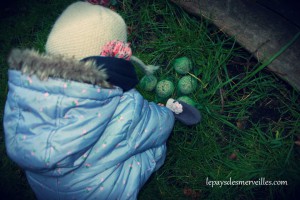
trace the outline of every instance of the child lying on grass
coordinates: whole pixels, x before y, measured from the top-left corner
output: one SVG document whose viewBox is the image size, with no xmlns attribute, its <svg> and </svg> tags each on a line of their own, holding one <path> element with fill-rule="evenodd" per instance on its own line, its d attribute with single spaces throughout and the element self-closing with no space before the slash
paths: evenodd
<svg viewBox="0 0 300 200">
<path fill-rule="evenodd" d="M 130 47 L 126 44 L 127 36 L 125 23 L 119 15 L 107 8 L 85 2 L 77 2 L 70 5 L 57 20 L 48 38 L 46 45 L 46 53 L 42 54 L 32 50 L 13 50 L 9 57 L 9 90 L 5 110 L 4 123 L 6 148 L 9 157 L 24 169 L 29 183 L 38 199 L 136 199 L 139 191 L 151 174 L 163 165 L 166 154 L 166 142 L 172 130 L 174 123 L 174 114 L 170 109 L 183 114 L 184 105 L 172 100 L 168 102 L 169 108 L 146 101 L 134 88 L 138 81 L 133 65 L 130 61 L 132 57 Z M 143 66 L 148 73 L 152 68 Z"/>
</svg>

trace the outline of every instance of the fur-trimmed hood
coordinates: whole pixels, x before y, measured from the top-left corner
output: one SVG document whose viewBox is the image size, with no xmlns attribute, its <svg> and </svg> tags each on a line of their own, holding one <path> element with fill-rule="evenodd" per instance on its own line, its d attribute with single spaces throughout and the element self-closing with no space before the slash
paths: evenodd
<svg viewBox="0 0 300 200">
<path fill-rule="evenodd" d="M 105 69 L 102 69 L 96 65 L 94 61 L 90 61 L 84 62 L 79 61 L 74 58 L 70 58 L 59 55 L 55 55 L 43 53 L 40 53 L 35 50 L 31 50 L 27 49 L 23 50 L 17 49 L 13 49 L 10 54 L 8 58 L 9 69 L 12 69 L 20 71 L 24 74 L 35 75 L 41 80 L 46 80 L 49 78 L 56 78 L 86 83 L 96 85 L 107 88 L 110 88 L 111 86 L 107 81 L 108 77 Z"/>
</svg>

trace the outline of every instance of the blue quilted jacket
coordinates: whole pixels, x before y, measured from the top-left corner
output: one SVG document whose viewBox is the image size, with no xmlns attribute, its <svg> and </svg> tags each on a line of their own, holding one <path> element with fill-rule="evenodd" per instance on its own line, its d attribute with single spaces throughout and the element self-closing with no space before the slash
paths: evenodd
<svg viewBox="0 0 300 200">
<path fill-rule="evenodd" d="M 42 56 L 33 51 L 18 51 L 10 56 L 9 87 L 4 118 L 5 139 L 8 156 L 21 167 L 25 170 L 28 181 L 38 199 L 107 199 L 111 200 L 118 199 L 136 199 L 140 189 L 154 171 L 161 167 L 164 162 L 166 154 L 166 141 L 173 127 L 174 119 L 172 112 L 166 108 L 147 101 L 134 89 L 124 92 L 119 88 L 106 88 L 82 81 L 86 71 L 95 72 L 92 64 L 87 67 L 85 71 L 72 76 L 71 80 L 62 79 L 68 74 L 71 68 L 75 74 L 76 67 L 86 67 L 72 61 L 49 56 Z M 105 83 L 105 74 L 100 82 Z"/>
</svg>

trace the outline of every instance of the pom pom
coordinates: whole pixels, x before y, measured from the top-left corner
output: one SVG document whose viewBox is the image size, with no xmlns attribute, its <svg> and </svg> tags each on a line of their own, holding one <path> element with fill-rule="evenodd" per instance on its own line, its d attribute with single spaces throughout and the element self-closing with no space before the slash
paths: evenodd
<svg viewBox="0 0 300 200">
<path fill-rule="evenodd" d="M 102 56 L 113 57 L 122 58 L 126 60 L 130 60 L 131 56 L 132 56 L 132 52 L 130 46 L 130 44 L 122 41 L 116 40 L 114 40 L 109 42 L 102 48 L 102 52 L 99 54 Z"/>
<path fill-rule="evenodd" d="M 166 106 L 168 108 L 176 114 L 179 114 L 183 112 L 183 107 L 179 102 L 174 100 L 174 99 L 171 98 L 167 101 Z"/>
<path fill-rule="evenodd" d="M 157 83 L 157 78 L 153 75 L 146 75 L 141 79 L 140 84 L 141 88 L 145 91 L 152 91 L 155 87 Z"/>
<path fill-rule="evenodd" d="M 160 81 L 159 81 L 156 87 L 156 92 L 159 97 L 164 98 L 171 96 L 174 91 L 174 85 L 171 81 L 167 80 L 162 80 Z"/>
<path fill-rule="evenodd" d="M 192 63 L 190 59 L 186 57 L 180 57 L 182 58 L 178 58 L 173 61 L 173 66 L 176 72 L 183 75 L 187 74 L 192 68 Z"/>
<path fill-rule="evenodd" d="M 192 77 L 188 75 L 183 77 L 179 80 L 178 84 L 178 88 L 181 93 L 186 95 L 192 93 L 197 87 L 197 80 Z"/>
</svg>

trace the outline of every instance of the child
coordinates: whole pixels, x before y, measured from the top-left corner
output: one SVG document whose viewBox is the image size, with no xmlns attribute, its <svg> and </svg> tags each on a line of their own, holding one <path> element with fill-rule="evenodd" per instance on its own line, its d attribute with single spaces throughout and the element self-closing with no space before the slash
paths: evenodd
<svg viewBox="0 0 300 200">
<path fill-rule="evenodd" d="M 38 199 L 136 199 L 140 189 L 154 171 L 161 167 L 164 162 L 166 154 L 166 141 L 170 134 L 174 124 L 174 115 L 170 108 L 180 115 L 186 105 L 172 100 L 168 102 L 170 109 L 146 101 L 134 88 L 138 82 L 134 68 L 130 61 L 134 60 L 143 66 L 146 72 L 150 73 L 154 67 L 146 66 L 136 58 L 131 56 L 131 51 L 127 43 L 126 26 L 123 20 L 119 15 L 107 8 L 85 2 L 75 2 L 68 7 L 57 20 L 47 40 L 45 54 L 41 54 L 33 50 L 13 50 L 9 57 L 9 91 L 5 108 L 4 125 L 6 146 L 9 157 L 24 169 L 29 183 Z"/>
</svg>

